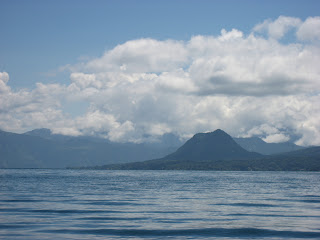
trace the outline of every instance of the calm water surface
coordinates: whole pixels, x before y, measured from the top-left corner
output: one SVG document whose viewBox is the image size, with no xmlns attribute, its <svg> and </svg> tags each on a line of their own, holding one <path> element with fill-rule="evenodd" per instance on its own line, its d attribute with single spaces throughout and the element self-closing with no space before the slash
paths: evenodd
<svg viewBox="0 0 320 240">
<path fill-rule="evenodd" d="M 25 170 L 0 169 L 0 239 L 284 239 L 320 239 L 320 173 L 310 172 L 214 172 L 192 171 L 116 171 L 23 169 Z"/>
</svg>

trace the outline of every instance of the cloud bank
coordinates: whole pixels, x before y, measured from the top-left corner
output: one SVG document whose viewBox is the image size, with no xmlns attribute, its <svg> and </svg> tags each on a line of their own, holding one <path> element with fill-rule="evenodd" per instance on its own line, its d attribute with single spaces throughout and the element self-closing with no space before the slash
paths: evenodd
<svg viewBox="0 0 320 240">
<path fill-rule="evenodd" d="M 269 142 L 279 142 L 293 140 L 302 145 L 320 145 L 320 66 L 320 17 L 311 17 L 303 21 L 297 18 L 280 16 L 277 20 L 267 20 L 254 26 L 251 33 L 245 34 L 236 28 L 230 31 L 222 30 L 219 36 L 194 36 L 188 41 L 145 39 L 137 39 L 123 43 L 106 52 L 102 56 L 87 62 L 65 67 L 70 71 L 70 82 L 63 84 L 46 84 L 38 83 L 34 89 L 12 90 L 9 86 L 9 74 L 5 72 L 0 73 L 0 129 L 18 132 L 46 126 L 57 133 L 72 135 L 96 135 L 120 142 L 136 142 L 153 141 L 166 133 L 174 133 L 185 139 L 198 132 L 210 131 L 220 128 L 235 136 L 258 136 Z M 295 38 L 289 43 L 282 43 L 281 39 L 291 32 Z M 68 109 L 83 108 L 82 114 L 70 114 Z"/>
</svg>

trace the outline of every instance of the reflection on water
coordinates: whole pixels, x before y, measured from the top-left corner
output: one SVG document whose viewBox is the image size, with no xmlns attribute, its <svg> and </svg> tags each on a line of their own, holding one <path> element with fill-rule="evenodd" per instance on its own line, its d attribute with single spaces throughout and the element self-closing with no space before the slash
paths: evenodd
<svg viewBox="0 0 320 240">
<path fill-rule="evenodd" d="M 320 239 L 320 173 L 302 172 L 215 172 L 193 171 L 101 171 L 85 170 L 1 169 L 0 174 L 0 239 L 120 239 L 161 239 L 165 238 L 176 239 L 262 239 L 303 238 Z"/>
</svg>

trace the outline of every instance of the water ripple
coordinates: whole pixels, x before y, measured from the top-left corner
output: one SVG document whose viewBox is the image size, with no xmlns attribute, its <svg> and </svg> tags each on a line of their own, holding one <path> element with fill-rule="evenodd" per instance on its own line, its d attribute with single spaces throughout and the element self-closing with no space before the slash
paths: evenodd
<svg viewBox="0 0 320 240">
<path fill-rule="evenodd" d="M 178 236 L 195 236 L 218 237 L 255 237 L 253 238 L 262 237 L 271 237 L 294 238 L 316 238 L 320 237 L 320 233 L 316 232 L 289 231 L 279 231 L 266 229 L 250 228 L 231 228 L 233 229 L 225 228 L 203 228 L 199 229 L 183 229 L 179 230 L 175 229 L 169 230 L 165 230 L 131 229 L 57 229 L 44 231 L 47 233 L 77 234 L 84 234 L 107 235 L 112 235 L 134 237 L 134 236 L 147 237 L 155 237 L 159 236 L 163 237 Z"/>
</svg>

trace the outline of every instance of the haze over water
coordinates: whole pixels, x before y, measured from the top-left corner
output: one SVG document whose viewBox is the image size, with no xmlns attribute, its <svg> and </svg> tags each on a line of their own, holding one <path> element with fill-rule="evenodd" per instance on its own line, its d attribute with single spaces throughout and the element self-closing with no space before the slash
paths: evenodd
<svg viewBox="0 0 320 240">
<path fill-rule="evenodd" d="M 106 171 L 80 170 L 0 169 L 0 238 L 5 239 L 165 239 L 279 239 L 320 238 L 320 173 L 314 172 L 212 172 L 190 171 Z"/>
</svg>

